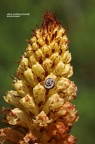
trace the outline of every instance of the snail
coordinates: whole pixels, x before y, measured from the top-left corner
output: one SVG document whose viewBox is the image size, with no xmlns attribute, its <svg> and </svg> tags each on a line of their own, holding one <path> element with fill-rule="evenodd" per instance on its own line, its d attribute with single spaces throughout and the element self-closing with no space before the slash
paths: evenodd
<svg viewBox="0 0 95 144">
<path fill-rule="evenodd" d="M 53 78 L 49 78 L 45 80 L 45 84 L 44 85 L 46 89 L 50 89 L 54 87 L 55 82 L 54 82 Z"/>
</svg>

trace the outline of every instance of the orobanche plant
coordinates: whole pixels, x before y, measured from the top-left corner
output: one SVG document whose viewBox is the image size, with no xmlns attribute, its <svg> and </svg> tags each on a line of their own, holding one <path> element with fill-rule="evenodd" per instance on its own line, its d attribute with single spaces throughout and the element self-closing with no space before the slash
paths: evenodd
<svg viewBox="0 0 95 144">
<path fill-rule="evenodd" d="M 8 124 L 8 127 L 0 129 L 0 143 L 2 144 L 7 142 L 15 144 L 76 144 L 77 139 L 73 135 L 69 134 L 74 122 L 78 120 L 78 113 L 75 106 L 70 102 L 76 98 L 77 88 L 73 81 L 69 79 L 73 73 L 73 69 L 70 64 L 71 58 L 71 54 L 68 49 L 68 39 L 66 35 L 66 30 L 61 26 L 61 22 L 57 20 L 55 15 L 49 12 L 46 12 L 43 18 L 43 22 L 41 26 L 36 30 L 32 33 L 32 37 L 28 40 L 28 44 L 26 50 L 22 56 L 13 81 L 13 90 L 8 91 L 4 97 L 5 101 L 11 105 L 13 105 L 9 108 L 3 108 L 1 112 L 4 114 L 4 122 Z"/>
</svg>

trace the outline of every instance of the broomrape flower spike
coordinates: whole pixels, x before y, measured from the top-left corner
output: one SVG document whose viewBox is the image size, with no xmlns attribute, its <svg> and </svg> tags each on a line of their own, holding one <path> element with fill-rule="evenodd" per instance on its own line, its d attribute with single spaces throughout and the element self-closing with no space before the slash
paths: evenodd
<svg viewBox="0 0 95 144">
<path fill-rule="evenodd" d="M 10 127 L 0 129 L 0 143 L 9 142 L 15 144 L 72 144 L 76 144 L 76 140 L 77 140 L 74 136 L 70 134 L 71 127 L 72 127 L 74 122 L 78 120 L 78 114 L 75 106 L 70 102 L 76 98 L 77 87 L 73 82 L 69 80 L 73 73 L 73 69 L 70 64 L 71 58 L 71 54 L 68 48 L 68 40 L 65 29 L 61 26 L 61 22 L 56 19 L 55 15 L 47 11 L 43 18 L 43 22 L 41 26 L 37 30 L 33 32 L 32 37 L 28 41 L 28 45 L 26 51 L 23 55 L 18 67 L 13 83 L 13 90 L 8 91 L 4 97 L 5 101 L 10 104 L 14 106 L 13 108 L 3 108 L 1 112 L 4 114 L 4 120 Z"/>
</svg>

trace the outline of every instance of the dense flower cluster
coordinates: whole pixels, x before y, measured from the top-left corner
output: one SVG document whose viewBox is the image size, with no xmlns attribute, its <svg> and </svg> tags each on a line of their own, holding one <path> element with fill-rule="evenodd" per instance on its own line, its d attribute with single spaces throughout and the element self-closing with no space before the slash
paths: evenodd
<svg viewBox="0 0 95 144">
<path fill-rule="evenodd" d="M 71 58 L 71 54 L 68 49 L 68 40 L 65 29 L 62 27 L 60 22 L 56 20 L 56 16 L 51 13 L 47 12 L 43 18 L 43 22 L 41 27 L 39 28 L 32 34 L 32 38 L 28 41 L 28 45 L 25 52 L 22 57 L 20 62 L 16 73 L 16 77 L 14 78 L 13 83 L 14 90 L 8 91 L 4 97 L 5 101 L 14 106 L 14 108 L 7 109 L 5 108 L 1 110 L 5 115 L 5 122 L 9 124 L 15 126 L 12 128 L 8 127 L 0 130 L 1 134 L 0 142 L 2 140 L 2 144 L 8 140 L 10 143 L 21 144 L 76 144 L 76 138 L 69 134 L 71 128 L 74 122 L 78 120 L 78 116 L 76 108 L 73 104 L 69 103 L 76 98 L 77 87 L 73 82 L 69 80 L 73 73 L 73 69 L 70 64 Z"/>
</svg>

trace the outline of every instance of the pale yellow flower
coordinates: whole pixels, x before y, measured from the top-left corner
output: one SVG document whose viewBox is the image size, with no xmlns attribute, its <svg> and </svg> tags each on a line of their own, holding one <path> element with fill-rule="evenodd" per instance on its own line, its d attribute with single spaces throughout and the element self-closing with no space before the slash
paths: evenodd
<svg viewBox="0 0 95 144">
<path fill-rule="evenodd" d="M 13 83 L 14 90 L 8 91 L 4 97 L 5 101 L 10 104 L 14 106 L 15 108 L 7 110 L 8 109 L 3 109 L 1 113 L 5 113 L 5 122 L 9 124 L 14 126 L 14 129 L 8 128 L 1 129 L 1 140 L 3 144 L 5 140 L 12 143 L 19 144 L 60 144 L 76 144 L 76 138 L 69 134 L 70 130 L 73 125 L 73 122 L 77 121 L 78 117 L 76 108 L 73 104 L 69 103 L 76 98 L 77 87 L 73 82 L 69 80 L 73 73 L 73 69 L 70 64 L 71 58 L 71 54 L 68 48 L 68 40 L 65 29 L 61 25 L 61 24 L 52 13 L 46 12 L 45 16 L 43 17 L 43 21 L 42 26 L 33 33 L 31 39 L 27 42 L 29 42 L 25 52 L 22 57 L 17 70 Z"/>
</svg>

